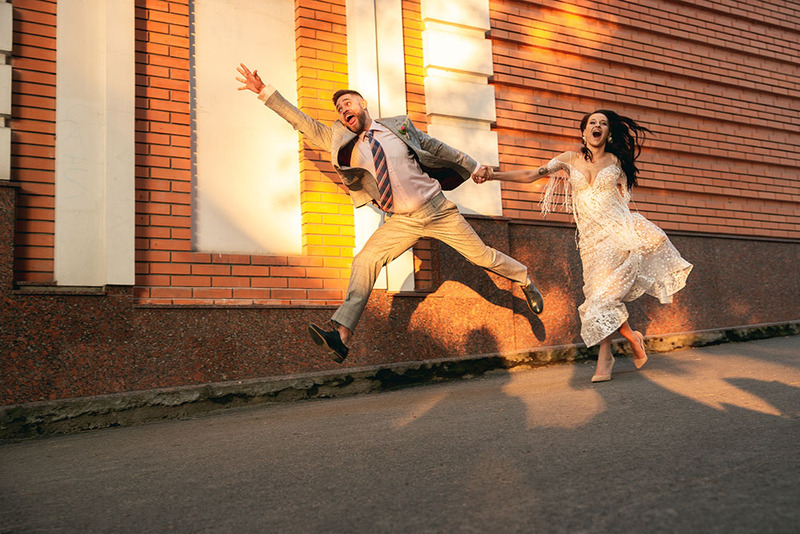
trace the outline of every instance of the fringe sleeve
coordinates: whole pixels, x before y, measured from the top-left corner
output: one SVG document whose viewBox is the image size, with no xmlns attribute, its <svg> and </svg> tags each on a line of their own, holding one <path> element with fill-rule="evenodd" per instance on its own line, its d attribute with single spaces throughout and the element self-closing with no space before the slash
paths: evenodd
<svg viewBox="0 0 800 534">
<path fill-rule="evenodd" d="M 566 212 L 570 214 L 573 210 L 570 179 L 569 174 L 569 165 L 554 157 L 546 166 L 550 178 L 543 192 L 540 204 L 542 214 L 545 216 L 556 208 L 558 203 L 558 196 L 562 197 L 561 201 Z"/>
</svg>

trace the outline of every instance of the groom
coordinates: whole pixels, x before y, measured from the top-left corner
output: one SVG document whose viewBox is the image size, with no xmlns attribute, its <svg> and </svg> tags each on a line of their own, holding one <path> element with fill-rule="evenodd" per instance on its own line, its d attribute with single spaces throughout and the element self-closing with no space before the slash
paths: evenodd
<svg viewBox="0 0 800 534">
<path fill-rule="evenodd" d="M 387 214 L 387 221 L 375 231 L 353 261 L 345 300 L 332 316 L 329 330 L 312 323 L 308 328 L 314 342 L 331 350 L 333 359 L 341 364 L 347 356 L 354 331 L 367 302 L 380 269 L 416 243 L 422 237 L 433 237 L 449 245 L 471 262 L 516 282 L 521 288 L 530 309 L 538 315 L 543 309 L 542 295 L 528 277 L 526 267 L 516 260 L 486 245 L 459 212 L 455 204 L 446 199 L 441 191 L 454 189 L 480 170 L 480 164 L 465 154 L 418 130 L 406 116 L 372 120 L 368 111 L 367 103 L 357 91 L 340 89 L 332 97 L 339 118 L 331 127 L 312 119 L 286 100 L 270 85 L 264 84 L 258 74 L 241 63 L 237 80 L 243 84 L 239 89 L 255 92 L 261 101 L 303 134 L 311 144 L 330 153 L 333 165 L 349 192 L 356 207 L 372 202 Z"/>
</svg>

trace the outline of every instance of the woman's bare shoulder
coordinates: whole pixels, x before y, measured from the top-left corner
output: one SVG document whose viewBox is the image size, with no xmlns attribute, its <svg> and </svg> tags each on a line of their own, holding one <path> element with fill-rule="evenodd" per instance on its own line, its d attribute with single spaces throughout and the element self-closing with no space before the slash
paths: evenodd
<svg viewBox="0 0 800 534">
<path fill-rule="evenodd" d="M 569 165 L 573 166 L 579 155 L 576 151 L 567 151 L 562 153 L 555 157 L 555 159 L 563 163 L 569 164 Z"/>
</svg>

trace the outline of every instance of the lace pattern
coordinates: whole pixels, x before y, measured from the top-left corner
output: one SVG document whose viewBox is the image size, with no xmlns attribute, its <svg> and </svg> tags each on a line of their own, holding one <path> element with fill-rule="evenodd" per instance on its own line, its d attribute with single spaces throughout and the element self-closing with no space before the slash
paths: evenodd
<svg viewBox="0 0 800 534">
<path fill-rule="evenodd" d="M 579 240 L 578 244 L 583 270 L 585 301 L 578 307 L 582 324 L 581 335 L 587 346 L 593 346 L 616 331 L 629 318 L 625 304 L 647 293 L 663 303 L 671 303 L 672 295 L 684 287 L 692 265 L 682 258 L 663 231 L 640 214 L 631 212 L 629 208 L 630 192 L 624 184 L 624 174 L 617 165 L 611 165 L 599 171 L 591 182 L 572 165 L 553 159 L 547 165 L 551 178 L 543 194 L 541 208 L 545 215 L 557 207 L 560 199 L 565 211 L 571 212 L 576 223 Z"/>
<path fill-rule="evenodd" d="M 545 216 L 556 208 L 558 204 L 556 197 L 562 197 L 562 204 L 565 212 L 572 212 L 571 186 L 569 178 L 568 169 L 566 164 L 555 158 L 553 158 L 546 166 L 550 178 L 543 192 L 540 204 L 541 210 Z"/>
</svg>

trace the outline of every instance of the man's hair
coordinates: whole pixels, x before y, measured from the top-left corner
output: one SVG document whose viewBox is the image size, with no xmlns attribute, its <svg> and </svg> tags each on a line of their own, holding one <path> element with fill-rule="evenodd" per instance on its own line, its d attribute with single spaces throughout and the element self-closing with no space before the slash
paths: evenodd
<svg viewBox="0 0 800 534">
<path fill-rule="evenodd" d="M 335 107 L 340 97 L 346 94 L 352 94 L 356 95 L 363 100 L 363 96 L 355 90 L 349 89 L 342 89 L 335 92 L 332 98 L 332 100 Z"/>
</svg>

